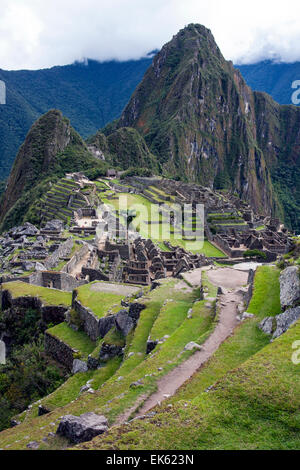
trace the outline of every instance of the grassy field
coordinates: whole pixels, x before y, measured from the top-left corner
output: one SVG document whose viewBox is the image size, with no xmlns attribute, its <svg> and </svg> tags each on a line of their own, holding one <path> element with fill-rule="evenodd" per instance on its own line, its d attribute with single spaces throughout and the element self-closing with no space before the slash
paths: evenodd
<svg viewBox="0 0 300 470">
<path fill-rule="evenodd" d="M 240 367 L 228 373 L 207 393 L 201 393 L 190 401 L 180 401 L 170 408 L 158 411 L 154 418 L 135 421 L 125 426 L 112 428 L 105 436 L 79 446 L 82 449 L 107 449 L 120 450 L 151 449 L 168 449 L 177 450 L 200 449 L 250 450 L 259 449 L 300 449 L 300 382 L 299 365 L 295 366 L 291 360 L 292 343 L 300 336 L 300 322 L 284 335 L 253 356 Z"/>
<path fill-rule="evenodd" d="M 300 381 L 299 366 L 294 365 L 291 360 L 293 342 L 299 338 L 300 332 L 299 322 L 284 335 L 270 344 L 270 338 L 258 329 L 258 323 L 267 315 L 280 313 L 279 290 L 279 269 L 269 266 L 261 266 L 256 272 L 253 297 L 248 309 L 255 314 L 254 318 L 248 319 L 239 325 L 232 336 L 228 338 L 198 372 L 172 397 L 166 400 L 161 407 L 157 407 L 154 418 L 111 428 L 108 434 L 80 446 L 80 448 L 103 449 L 275 449 L 300 448 L 299 429 Z M 108 362 L 103 369 L 72 377 L 61 387 L 41 402 L 53 409 L 52 414 L 37 418 L 37 405 L 33 407 L 22 424 L 16 428 L 7 430 L 0 434 L 0 447 L 25 448 L 27 442 L 41 439 L 41 427 L 44 435 L 54 430 L 62 415 L 69 414 L 77 415 L 90 411 L 105 415 L 111 424 L 116 423 L 127 409 L 129 416 L 140 403 L 157 389 L 157 381 L 189 356 L 191 352 L 183 352 L 185 345 L 192 340 L 202 344 L 213 329 L 216 321 L 214 309 L 207 309 L 205 301 L 199 301 L 199 289 L 192 291 L 189 287 L 177 289 L 178 280 L 163 280 L 162 286 L 150 292 L 141 301 L 147 306 L 142 312 L 137 328 L 128 336 L 123 361 L 119 358 Z M 147 338 L 160 339 L 166 335 L 170 336 L 159 344 L 151 354 L 146 354 Z M 88 379 L 93 379 L 92 386 L 96 391 L 94 395 L 78 393 Z M 204 273 L 202 284 L 210 297 L 215 297 L 217 289 L 208 282 Z M 63 440 L 55 439 L 51 445 L 55 448 L 61 448 L 67 444 Z M 130 386 L 139 380 L 142 385 L 135 387 Z M 113 331 L 108 339 L 114 341 Z"/>
<path fill-rule="evenodd" d="M 33 407 L 27 414 L 22 424 L 13 430 L 9 429 L 0 434 L 0 448 L 8 446 L 18 449 L 26 447 L 26 443 L 33 440 L 40 440 L 42 436 L 54 430 L 53 423 L 58 423 L 61 415 L 70 414 L 80 414 L 87 411 L 92 411 L 105 414 L 111 423 L 115 422 L 123 413 L 144 397 L 155 391 L 159 378 L 166 374 L 193 353 L 189 351 L 183 352 L 185 345 L 191 341 L 203 342 L 213 327 L 214 313 L 205 307 L 205 301 L 198 302 L 199 294 L 199 289 L 193 291 L 188 287 L 182 290 L 176 288 L 177 280 L 163 282 L 163 286 L 152 291 L 141 301 L 146 303 L 147 308 L 141 312 L 140 320 L 136 329 L 127 339 L 124 361 L 121 363 L 119 357 L 113 364 L 109 361 L 103 369 L 70 378 L 62 387 L 41 402 L 49 406 L 53 413 L 37 418 L 37 405 Z M 154 325 L 158 336 L 163 335 L 166 331 L 164 322 L 155 323 L 159 317 L 164 315 L 164 303 L 166 298 L 180 301 L 183 308 L 181 324 L 176 314 L 174 318 L 173 332 L 169 330 L 170 336 L 165 343 L 158 345 L 153 354 L 146 355 L 147 340 Z M 79 390 L 91 377 L 94 381 L 91 386 L 97 391 L 93 395 L 87 394 L 80 395 Z M 130 385 L 141 379 L 143 385 L 134 389 Z M 192 309 L 191 319 L 184 317 L 183 312 Z M 59 447 L 65 445 L 62 441 L 54 444 Z M 43 427 L 43 433 L 39 430 Z"/>
<path fill-rule="evenodd" d="M 158 243 L 161 248 L 165 250 L 163 243 L 165 239 L 175 246 L 180 246 L 194 253 L 202 253 L 208 257 L 226 257 L 226 255 L 219 249 L 206 240 L 197 242 L 189 243 L 181 238 L 177 238 L 174 232 L 174 228 L 170 225 L 165 217 L 161 217 L 158 211 L 158 206 L 152 203 L 144 197 L 140 195 L 134 194 L 118 193 L 114 199 L 109 199 L 103 196 L 103 201 L 108 204 L 110 204 L 117 210 L 123 209 L 127 208 L 131 210 L 136 210 L 138 215 L 132 222 L 133 227 L 138 230 L 141 236 L 145 238 L 151 238 L 154 242 Z M 152 224 L 145 223 L 147 220 L 151 220 Z M 161 224 L 154 224 L 161 220 Z"/>
<path fill-rule="evenodd" d="M 71 305 L 72 293 L 68 292 L 64 292 L 59 290 L 42 287 L 33 285 L 20 281 L 14 281 L 16 282 L 4 283 L 2 286 L 3 290 L 8 290 L 11 294 L 13 298 L 24 297 L 37 297 L 46 305 L 63 305 L 67 306 Z"/>
<path fill-rule="evenodd" d="M 264 266 L 259 268 L 256 274 L 253 298 L 248 310 L 255 313 L 255 318 L 246 320 L 236 329 L 235 334 L 226 341 L 200 371 L 171 398 L 167 400 L 161 407 L 157 407 L 155 417 L 143 421 L 139 420 L 122 427 L 112 428 L 105 437 L 80 446 L 85 449 L 112 449 L 117 450 L 134 449 L 300 449 L 300 416 L 299 412 L 300 398 L 300 365 L 294 365 L 291 360 L 293 342 L 300 338 L 300 321 L 285 334 L 270 345 L 270 338 L 259 330 L 257 325 L 271 310 L 274 315 L 280 313 L 280 305 L 278 301 L 279 285 L 278 278 L 279 272 L 276 268 Z"/>
</svg>

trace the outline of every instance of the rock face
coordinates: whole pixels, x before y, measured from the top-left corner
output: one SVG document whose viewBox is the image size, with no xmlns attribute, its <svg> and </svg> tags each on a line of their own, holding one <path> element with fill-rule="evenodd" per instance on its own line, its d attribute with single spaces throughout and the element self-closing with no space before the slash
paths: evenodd
<svg viewBox="0 0 300 470">
<path fill-rule="evenodd" d="M 127 311 L 128 310 L 122 310 L 116 315 L 115 319 L 115 323 L 116 327 L 122 334 L 125 338 L 131 332 L 135 325 L 135 323 L 131 316 L 130 317 Z"/>
<path fill-rule="evenodd" d="M 64 416 L 61 421 L 57 430 L 57 434 L 65 437 L 73 443 L 79 443 L 89 441 L 98 435 L 102 434 L 108 430 L 108 423 L 107 419 L 103 416 L 98 415 L 94 413 L 90 412 L 82 415 L 80 417 L 69 415 Z"/>
<path fill-rule="evenodd" d="M 300 302 L 300 275 L 299 268 L 295 266 L 291 266 L 282 271 L 280 278 L 280 298 L 282 309 L 289 307 L 293 307 L 297 306 Z"/>
<path fill-rule="evenodd" d="M 75 359 L 73 363 L 72 374 L 75 374 L 83 372 L 87 372 L 88 370 L 88 368 L 87 363 L 78 359 Z"/>
<path fill-rule="evenodd" d="M 283 313 L 279 315 L 276 316 L 276 320 L 277 326 L 275 331 L 273 335 L 273 339 L 274 339 L 278 337 L 288 330 L 288 328 L 296 322 L 300 317 L 300 305 L 299 307 L 293 308 L 287 310 Z"/>
<path fill-rule="evenodd" d="M 259 324 L 259 328 L 266 334 L 271 335 L 274 330 L 274 323 L 276 322 L 275 317 L 267 317 L 262 320 L 263 321 Z"/>
<path fill-rule="evenodd" d="M 274 317 L 267 317 L 259 324 L 259 328 L 265 333 L 272 336 L 272 340 L 277 338 L 287 331 L 290 326 L 300 319 L 300 305 L 299 307 L 287 309 L 285 312 Z"/>
</svg>

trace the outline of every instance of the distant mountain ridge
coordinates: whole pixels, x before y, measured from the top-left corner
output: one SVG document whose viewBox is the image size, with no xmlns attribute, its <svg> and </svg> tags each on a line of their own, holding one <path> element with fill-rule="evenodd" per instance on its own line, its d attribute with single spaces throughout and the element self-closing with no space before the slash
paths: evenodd
<svg viewBox="0 0 300 470">
<path fill-rule="evenodd" d="M 288 63 L 278 63 L 270 61 L 263 61 L 258 63 L 246 65 L 236 65 L 235 67 L 240 70 L 248 85 L 254 90 L 263 91 L 271 95 L 275 101 L 281 104 L 292 104 L 292 96 L 295 91 L 292 87 L 292 83 L 297 80 L 300 80 L 300 62 Z"/>
<path fill-rule="evenodd" d="M 83 138 L 93 134 L 100 128 L 119 116 L 129 100 L 132 93 L 143 77 L 144 73 L 153 60 L 150 56 L 139 60 L 132 60 L 124 62 L 111 61 L 103 63 L 89 60 L 85 63 L 76 63 L 72 65 L 60 66 L 42 70 L 32 71 L 5 71 L 0 69 L 0 79 L 6 83 L 7 93 L 7 104 L 0 106 L 0 181 L 8 176 L 20 145 L 22 144 L 31 126 L 36 119 L 51 109 L 60 109 L 65 116 L 70 119 L 72 125 Z"/>
<path fill-rule="evenodd" d="M 90 60 L 85 63 L 77 62 L 71 65 L 59 66 L 48 69 L 33 71 L 5 71 L 0 69 L 0 80 L 6 81 L 7 89 L 7 104 L 0 107 L 0 182 L 8 176 L 20 145 L 22 144 L 31 126 L 35 120 L 50 109 L 61 109 L 64 115 L 70 119 L 73 126 L 80 134 L 84 138 L 94 134 L 112 120 L 119 117 L 130 98 L 134 90 L 143 77 L 147 69 L 152 63 L 153 55 L 159 52 L 155 50 L 150 52 L 146 58 L 121 62 L 116 61 L 98 62 Z M 300 79 L 300 62 L 289 64 L 278 64 L 268 61 L 264 61 L 256 64 L 236 66 L 241 72 L 249 86 L 255 90 L 268 92 L 279 104 L 291 104 L 291 98 L 293 91 L 291 85 L 294 80 Z"/>
</svg>

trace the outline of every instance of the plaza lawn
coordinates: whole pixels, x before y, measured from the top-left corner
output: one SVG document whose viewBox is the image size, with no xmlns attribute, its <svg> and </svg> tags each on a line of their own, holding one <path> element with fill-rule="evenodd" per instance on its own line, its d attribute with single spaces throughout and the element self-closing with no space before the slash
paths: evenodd
<svg viewBox="0 0 300 470">
<path fill-rule="evenodd" d="M 221 250 L 217 248 L 208 241 L 204 239 L 203 245 L 201 241 L 189 243 L 181 238 L 177 238 L 176 234 L 174 234 L 174 227 L 170 225 L 166 217 L 161 215 L 158 211 L 158 206 L 154 205 L 144 197 L 140 195 L 122 193 L 118 193 L 114 199 L 110 199 L 103 197 L 104 202 L 113 206 L 116 211 L 121 211 L 127 209 L 137 211 L 137 217 L 133 219 L 132 226 L 137 230 L 143 238 L 150 238 L 161 247 L 164 240 L 168 241 L 175 246 L 180 246 L 194 253 L 202 253 L 208 257 L 227 257 Z M 121 215 L 121 222 L 125 224 L 124 218 Z M 147 223 L 147 221 L 151 221 L 151 223 Z"/>
<path fill-rule="evenodd" d="M 92 284 L 87 284 L 82 286 L 77 289 L 78 293 L 78 299 L 81 303 L 83 305 L 93 311 L 96 316 L 100 318 L 107 315 L 110 309 L 113 309 L 115 312 L 115 308 L 120 308 L 120 303 L 124 296 L 117 293 L 96 291 L 91 289 Z"/>
<path fill-rule="evenodd" d="M 63 305 L 67 306 L 71 305 L 72 297 L 72 293 L 33 285 L 20 281 L 14 281 L 16 282 L 5 283 L 1 286 L 3 290 L 8 290 L 11 294 L 13 298 L 24 297 L 38 297 L 44 304 L 49 305 Z"/>
</svg>

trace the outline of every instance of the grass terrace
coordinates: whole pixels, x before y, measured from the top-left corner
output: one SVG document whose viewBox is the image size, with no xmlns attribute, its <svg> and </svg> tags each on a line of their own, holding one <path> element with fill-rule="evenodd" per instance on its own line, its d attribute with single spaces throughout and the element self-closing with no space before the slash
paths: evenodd
<svg viewBox="0 0 300 470">
<path fill-rule="evenodd" d="M 73 349 L 78 350 L 80 354 L 80 359 L 87 359 L 88 355 L 92 353 L 96 346 L 96 343 L 90 340 L 90 338 L 82 331 L 76 331 L 67 325 L 67 323 L 63 322 L 46 331 L 51 335 L 58 338 L 62 341 L 67 344 Z"/>
<path fill-rule="evenodd" d="M 103 282 L 94 282 L 82 286 L 77 289 L 78 295 L 78 299 L 81 303 L 83 305 L 93 311 L 96 316 L 100 318 L 107 315 L 109 312 L 113 313 L 120 308 L 120 302 L 127 294 L 133 294 L 134 286 L 129 286 L 124 284 L 120 284 L 125 290 L 120 293 L 123 289 L 118 289 L 119 284 L 111 284 Z M 106 289 L 106 286 L 113 286 L 110 288 Z M 137 292 L 141 287 L 136 287 Z M 100 289 L 102 285 L 103 290 Z M 100 290 L 97 289 L 98 286 Z"/>
<path fill-rule="evenodd" d="M 46 305 L 62 305 L 67 306 L 71 305 L 72 297 L 72 293 L 33 285 L 20 281 L 13 281 L 15 282 L 4 283 L 2 286 L 3 290 L 8 290 L 11 294 L 13 298 L 24 297 L 37 297 Z"/>
</svg>

